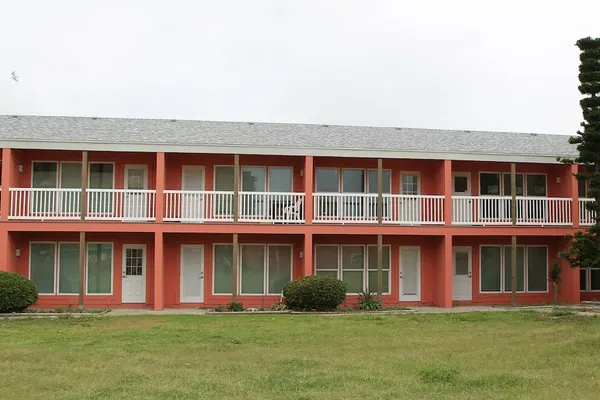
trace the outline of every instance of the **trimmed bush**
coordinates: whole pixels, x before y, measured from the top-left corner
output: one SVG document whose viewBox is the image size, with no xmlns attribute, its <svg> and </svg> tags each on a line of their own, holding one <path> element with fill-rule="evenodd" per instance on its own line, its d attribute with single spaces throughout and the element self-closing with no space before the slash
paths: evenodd
<svg viewBox="0 0 600 400">
<path fill-rule="evenodd" d="M 313 275 L 315 276 L 306 276 L 290 282 L 285 285 L 283 289 L 283 296 L 288 307 L 293 310 L 309 310 L 326 311 L 335 309 L 344 302 L 346 295 L 346 285 L 341 281 L 333 277 Z"/>
<path fill-rule="evenodd" d="M 0 313 L 21 312 L 38 301 L 38 289 L 29 279 L 17 273 L 12 273 L 0 271 Z"/>
</svg>

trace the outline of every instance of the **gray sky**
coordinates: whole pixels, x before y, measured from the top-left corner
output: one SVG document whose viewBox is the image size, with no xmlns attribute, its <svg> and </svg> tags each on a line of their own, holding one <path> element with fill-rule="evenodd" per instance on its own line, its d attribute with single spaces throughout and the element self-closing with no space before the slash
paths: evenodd
<svg viewBox="0 0 600 400">
<path fill-rule="evenodd" d="M 0 114 L 31 114 L 293 122 L 560 133 L 571 134 L 578 130 L 581 115 L 578 103 L 578 50 L 573 44 L 581 36 L 600 36 L 600 0 L 543 1 L 525 0 L 481 1 L 449 0 L 393 1 L 306 0 L 124 1 L 54 1 L 0 0 Z M 18 84 L 9 79 L 13 69 L 21 77 Z"/>
</svg>

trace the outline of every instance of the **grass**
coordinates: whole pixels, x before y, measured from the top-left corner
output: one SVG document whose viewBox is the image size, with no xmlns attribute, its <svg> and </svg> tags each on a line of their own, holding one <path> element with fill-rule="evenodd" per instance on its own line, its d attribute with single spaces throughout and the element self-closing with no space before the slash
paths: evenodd
<svg viewBox="0 0 600 400">
<path fill-rule="evenodd" d="M 237 316 L 144 316 L 0 321 L 0 396 L 3 400 L 20 399 L 353 399 L 359 398 L 380 399 L 501 399 L 512 398 L 545 399 L 550 398 L 573 399 L 597 398 L 600 387 L 600 319 L 560 313 L 499 312 L 463 314 L 311 316 L 277 315 Z"/>
</svg>

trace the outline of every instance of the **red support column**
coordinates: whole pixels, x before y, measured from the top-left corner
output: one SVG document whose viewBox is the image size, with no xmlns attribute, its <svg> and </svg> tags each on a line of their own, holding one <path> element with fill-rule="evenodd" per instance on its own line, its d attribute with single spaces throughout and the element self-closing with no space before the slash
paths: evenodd
<svg viewBox="0 0 600 400">
<path fill-rule="evenodd" d="M 452 225 L 452 160 L 444 160 L 443 169 L 444 206 L 444 215 L 445 225 L 448 226 Z"/>
<path fill-rule="evenodd" d="M 304 177 L 304 185 L 305 197 L 304 206 L 305 224 L 311 224 L 313 220 L 313 193 L 314 171 L 313 156 L 305 156 Z"/>
<path fill-rule="evenodd" d="M 572 199 L 571 208 L 571 213 L 574 227 L 579 227 L 580 218 L 579 211 L 579 184 L 575 174 L 579 173 L 578 172 L 578 165 L 570 165 L 570 174 L 568 184 L 570 187 L 570 193 L 569 197 L 573 198 Z"/>
<path fill-rule="evenodd" d="M 14 185 L 13 178 L 15 174 L 15 168 L 12 149 L 4 148 L 2 150 L 2 172 L 1 170 L 2 183 L 0 203 L 0 219 L 4 221 L 8 220 L 10 208 L 10 195 L 9 188 Z"/>
<path fill-rule="evenodd" d="M 440 260 L 439 264 L 441 270 L 438 273 L 437 292 L 438 292 L 436 304 L 441 307 L 448 308 L 452 308 L 452 235 L 445 235 L 442 239 L 440 255 L 441 260 Z"/>
<path fill-rule="evenodd" d="M 313 238 L 312 233 L 305 233 L 304 238 L 303 259 L 304 261 L 303 276 L 313 275 Z"/>
<path fill-rule="evenodd" d="M 160 232 L 155 232 L 154 255 L 154 310 L 160 311 L 164 309 L 164 248 L 163 233 L 159 231 Z"/>
<path fill-rule="evenodd" d="M 570 304 L 580 304 L 580 268 L 572 268 L 568 263 L 563 260 L 559 260 L 561 268 L 561 281 L 559 285 L 559 295 L 558 299 L 563 302 Z M 564 251 L 568 249 L 571 244 L 568 238 L 559 239 L 558 246 L 559 244 L 559 251 Z"/>
<path fill-rule="evenodd" d="M 165 152 L 158 152 L 156 155 L 156 184 L 155 188 L 156 192 L 156 222 L 162 222 L 164 217 L 165 207 L 164 203 L 165 177 Z"/>
</svg>

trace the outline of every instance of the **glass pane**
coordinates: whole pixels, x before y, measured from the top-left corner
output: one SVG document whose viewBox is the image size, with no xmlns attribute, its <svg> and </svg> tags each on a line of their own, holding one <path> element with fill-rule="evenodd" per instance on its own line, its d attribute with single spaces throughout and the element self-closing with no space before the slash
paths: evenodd
<svg viewBox="0 0 600 400">
<path fill-rule="evenodd" d="M 454 193 L 464 193 L 468 192 L 468 177 L 464 176 L 455 176 L 454 179 Z"/>
<path fill-rule="evenodd" d="M 512 191 L 511 174 L 506 173 L 503 175 L 504 181 L 503 195 L 507 196 L 512 196 Z M 523 196 L 523 174 L 516 174 L 516 196 Z"/>
<path fill-rule="evenodd" d="M 224 245 L 215 245 L 214 248 L 214 292 L 216 294 L 232 294 L 232 269 L 233 247 L 234 246 L 226 244 Z"/>
<path fill-rule="evenodd" d="M 90 294 L 110 294 L 112 290 L 112 281 L 111 277 L 112 269 L 112 244 L 96 244 L 90 243 L 88 246 L 87 273 L 87 292 Z"/>
<path fill-rule="evenodd" d="M 71 294 L 75 294 L 79 293 L 79 243 L 61 243 L 59 246 L 59 285 L 58 289 L 59 293 Z"/>
<path fill-rule="evenodd" d="M 368 193 L 378 193 L 378 187 L 377 189 L 378 179 L 378 170 L 368 170 Z M 382 170 L 382 193 L 387 194 L 391 193 L 391 175 L 389 170 Z"/>
<path fill-rule="evenodd" d="M 364 267 L 364 246 L 342 246 L 342 270 L 362 270 Z"/>
<path fill-rule="evenodd" d="M 33 188 L 57 188 L 57 162 L 33 162 L 32 185 Z"/>
<path fill-rule="evenodd" d="M 315 260 L 316 270 L 338 270 L 338 246 L 316 246 L 315 255 Z"/>
<path fill-rule="evenodd" d="M 377 246 L 368 246 L 368 269 L 373 270 L 377 270 Z M 384 245 L 382 255 L 382 270 L 390 270 L 390 246 Z"/>
<path fill-rule="evenodd" d="M 364 170 L 356 169 L 343 169 L 343 192 L 350 193 L 365 193 L 365 181 L 364 183 L 365 172 Z"/>
<path fill-rule="evenodd" d="M 89 163 L 89 188 L 94 189 L 111 189 L 114 187 L 113 178 L 113 164 L 107 163 Z"/>
<path fill-rule="evenodd" d="M 81 188 L 81 178 L 82 168 L 81 163 L 63 163 L 61 166 L 61 173 L 60 188 Z"/>
<path fill-rule="evenodd" d="M 135 190 L 146 190 L 146 170 L 143 168 L 136 168 L 130 167 L 126 169 L 126 189 Z"/>
<path fill-rule="evenodd" d="M 500 174 L 496 173 L 481 173 L 480 176 L 480 195 L 500 195 Z"/>
<path fill-rule="evenodd" d="M 499 292 L 501 289 L 501 247 L 481 247 L 481 292 Z"/>
<path fill-rule="evenodd" d="M 329 276 L 337 279 L 337 271 L 316 271 L 316 275 L 325 276 Z"/>
<path fill-rule="evenodd" d="M 545 175 L 533 174 L 528 174 L 526 179 L 527 181 L 527 196 L 546 196 L 546 179 Z"/>
<path fill-rule="evenodd" d="M 336 169 L 316 168 L 316 192 L 339 192 L 339 171 Z"/>
<path fill-rule="evenodd" d="M 401 180 L 401 194 L 406 195 L 419 195 L 419 175 L 404 175 L 403 173 Z"/>
<path fill-rule="evenodd" d="M 547 251 L 547 247 L 537 246 L 528 246 L 527 250 L 528 276 L 528 291 L 546 291 L 547 289 L 548 268 Z"/>
<path fill-rule="evenodd" d="M 281 293 L 284 285 L 291 281 L 292 255 L 292 247 L 288 245 L 273 245 L 268 247 L 269 255 L 269 263 L 268 267 L 269 275 L 269 285 L 268 289 L 269 293 Z"/>
<path fill-rule="evenodd" d="M 368 285 L 366 289 L 372 293 L 376 293 L 378 286 L 378 275 L 377 271 L 372 271 L 372 270 L 368 272 Z M 383 282 L 382 293 L 389 293 L 389 272 L 384 270 L 383 273 Z"/>
<path fill-rule="evenodd" d="M 600 270 L 598 269 L 590 269 L 590 290 L 591 290 L 595 291 L 600 290 Z"/>
<path fill-rule="evenodd" d="M 347 284 L 347 293 L 360 293 L 363 289 L 363 271 L 343 271 L 343 277 L 342 281 Z"/>
<path fill-rule="evenodd" d="M 293 169 L 289 167 L 270 167 L 269 170 L 269 183 L 268 181 L 269 192 L 292 192 Z"/>
<path fill-rule="evenodd" d="M 46 294 L 54 293 L 55 254 L 55 243 L 32 243 L 30 249 L 31 249 L 30 260 L 30 280 L 37 286 L 39 293 Z"/>
<path fill-rule="evenodd" d="M 242 167 L 242 191 L 247 192 L 264 192 L 265 190 L 266 169 L 263 167 Z"/>
<path fill-rule="evenodd" d="M 588 198 L 588 193 L 587 186 L 588 186 L 586 181 L 578 180 L 578 194 L 579 198 Z"/>
<path fill-rule="evenodd" d="M 215 166 L 215 191 L 234 191 L 234 170 L 233 166 Z"/>
<path fill-rule="evenodd" d="M 242 266 L 241 273 L 241 294 L 264 294 L 264 288 L 265 257 L 264 250 L 266 248 L 262 245 L 241 245 L 241 262 Z"/>
<path fill-rule="evenodd" d="M 524 291 L 525 260 L 525 248 L 522 246 L 517 246 L 517 271 L 516 275 L 517 291 Z M 504 290 L 508 292 L 512 291 L 512 247 L 508 246 L 504 246 L 504 271 L 505 286 Z"/>
<path fill-rule="evenodd" d="M 455 268 L 455 275 L 460 276 L 465 276 L 469 274 L 469 253 L 465 251 L 456 251 L 454 256 Z"/>
<path fill-rule="evenodd" d="M 587 269 L 581 268 L 580 271 L 580 291 L 587 291 Z"/>
</svg>

